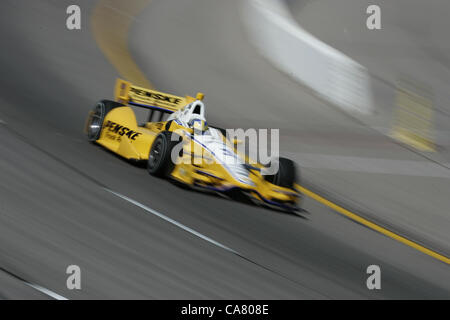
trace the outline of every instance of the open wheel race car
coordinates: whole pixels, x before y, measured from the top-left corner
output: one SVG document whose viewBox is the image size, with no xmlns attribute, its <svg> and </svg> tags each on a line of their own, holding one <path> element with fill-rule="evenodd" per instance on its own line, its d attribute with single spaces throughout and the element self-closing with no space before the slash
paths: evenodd
<svg viewBox="0 0 450 320">
<path fill-rule="evenodd" d="M 115 101 L 101 100 L 90 113 L 86 125 L 86 131 L 89 141 L 94 142 L 129 160 L 146 161 L 148 172 L 153 175 L 174 180 L 188 186 L 216 192 L 235 198 L 289 211 L 296 211 L 301 194 L 296 188 L 298 173 L 294 162 L 285 158 L 274 159 L 278 164 L 278 172 L 265 175 L 264 170 L 268 166 L 254 162 L 250 165 L 249 158 L 238 150 L 237 145 L 239 141 L 228 139 L 224 129 L 207 126 L 202 92 L 195 97 L 181 97 L 135 86 L 128 82 L 118 79 L 115 89 Z M 147 122 L 139 126 L 132 106 L 150 110 Z"/>
</svg>

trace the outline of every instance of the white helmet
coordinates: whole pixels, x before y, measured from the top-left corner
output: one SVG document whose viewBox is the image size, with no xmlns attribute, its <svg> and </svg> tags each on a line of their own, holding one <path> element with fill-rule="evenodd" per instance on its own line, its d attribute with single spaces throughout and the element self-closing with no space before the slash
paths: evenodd
<svg viewBox="0 0 450 320">
<path fill-rule="evenodd" d="M 191 129 L 198 130 L 202 132 L 207 130 L 207 124 L 205 116 L 205 107 L 203 102 L 199 100 L 194 101 L 194 102 L 187 106 L 183 114 L 185 117 L 185 122 Z"/>
<path fill-rule="evenodd" d="M 203 102 L 199 100 L 196 100 L 188 105 L 169 116 L 168 121 L 173 120 L 178 120 L 185 126 L 196 130 L 205 131 L 208 129 L 206 121 L 205 112 L 205 106 Z"/>
</svg>

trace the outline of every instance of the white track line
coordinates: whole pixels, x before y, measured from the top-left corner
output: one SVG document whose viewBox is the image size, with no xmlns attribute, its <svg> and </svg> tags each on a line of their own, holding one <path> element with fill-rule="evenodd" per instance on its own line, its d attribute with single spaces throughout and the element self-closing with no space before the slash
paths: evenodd
<svg viewBox="0 0 450 320">
<path fill-rule="evenodd" d="M 121 194 L 106 188 L 103 188 L 107 191 L 126 201 L 131 203 L 138 207 L 139 207 L 147 212 L 156 216 L 182 229 L 208 242 L 218 247 L 230 252 L 234 254 L 240 255 L 239 253 L 232 249 L 206 236 L 180 223 L 166 216 L 165 215 L 138 202 Z"/>
<path fill-rule="evenodd" d="M 50 290 L 35 284 L 34 284 L 24 281 L 25 284 L 33 288 L 38 291 L 47 295 L 57 300 L 70 300 Z"/>
<path fill-rule="evenodd" d="M 21 277 L 5 269 L 0 267 L 0 272 L 1 272 L 7 275 L 36 290 L 54 299 L 59 300 L 70 300 L 48 289 L 36 284 L 29 282 Z"/>
</svg>

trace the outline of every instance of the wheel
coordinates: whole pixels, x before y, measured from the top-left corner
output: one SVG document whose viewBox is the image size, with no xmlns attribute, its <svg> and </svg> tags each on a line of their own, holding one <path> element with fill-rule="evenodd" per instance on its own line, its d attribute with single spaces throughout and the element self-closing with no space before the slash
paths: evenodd
<svg viewBox="0 0 450 320">
<path fill-rule="evenodd" d="M 174 133 L 167 131 L 163 131 L 156 137 L 151 147 L 148 160 L 147 167 L 148 172 L 152 175 L 162 177 L 168 177 L 173 170 L 175 165 L 171 157 L 172 149 L 181 141 L 181 137 L 180 137 Z"/>
<path fill-rule="evenodd" d="M 125 106 L 122 104 L 114 101 L 106 100 L 100 100 L 97 104 L 91 112 L 90 112 L 87 124 L 87 137 L 90 142 L 94 142 L 99 139 L 103 124 L 104 119 L 108 112 L 115 108 Z"/>
<path fill-rule="evenodd" d="M 264 178 L 267 181 L 273 184 L 283 187 L 290 188 L 294 188 L 294 184 L 298 181 L 299 173 L 296 164 L 292 160 L 285 158 L 278 158 L 279 165 L 279 169 L 277 173 L 273 175 L 265 175 Z"/>
</svg>

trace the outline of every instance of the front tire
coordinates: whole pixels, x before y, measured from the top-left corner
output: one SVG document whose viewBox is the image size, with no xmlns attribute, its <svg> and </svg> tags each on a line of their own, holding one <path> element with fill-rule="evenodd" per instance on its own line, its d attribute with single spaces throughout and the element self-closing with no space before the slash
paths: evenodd
<svg viewBox="0 0 450 320">
<path fill-rule="evenodd" d="M 114 101 L 106 100 L 100 100 L 90 113 L 87 121 L 86 128 L 87 137 L 90 142 L 94 142 L 98 140 L 100 136 L 103 125 L 104 120 L 107 114 L 113 109 L 119 107 L 123 107 L 124 105 L 120 103 Z"/>
<path fill-rule="evenodd" d="M 163 131 L 156 137 L 151 147 L 148 160 L 147 167 L 148 172 L 152 175 L 160 177 L 169 177 L 173 170 L 175 165 L 171 158 L 172 150 L 180 141 L 181 137 L 180 137 L 174 133 L 167 131 Z"/>
</svg>

